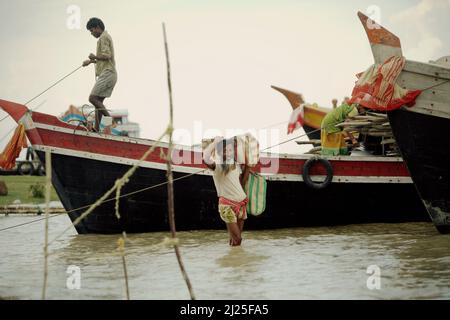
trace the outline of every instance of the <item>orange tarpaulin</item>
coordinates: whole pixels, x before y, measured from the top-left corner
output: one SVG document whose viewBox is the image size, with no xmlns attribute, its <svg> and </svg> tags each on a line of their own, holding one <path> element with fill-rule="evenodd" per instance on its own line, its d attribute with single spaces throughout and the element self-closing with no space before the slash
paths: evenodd
<svg viewBox="0 0 450 320">
<path fill-rule="evenodd" d="M 27 147 L 27 141 L 25 133 L 25 129 L 23 124 L 19 124 L 14 133 L 14 134 L 2 153 L 0 155 L 0 167 L 4 169 L 10 169 L 14 167 L 16 158 L 18 157 L 22 149 Z"/>
</svg>

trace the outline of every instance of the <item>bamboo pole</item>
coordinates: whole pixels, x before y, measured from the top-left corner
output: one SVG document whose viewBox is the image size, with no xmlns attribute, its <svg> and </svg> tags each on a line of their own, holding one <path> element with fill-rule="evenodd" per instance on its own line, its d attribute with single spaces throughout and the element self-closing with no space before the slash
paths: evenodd
<svg viewBox="0 0 450 320">
<path fill-rule="evenodd" d="M 46 300 L 46 293 L 48 273 L 48 225 L 49 211 L 49 207 L 51 188 L 51 174 L 52 170 L 51 161 L 51 153 L 47 150 L 45 154 L 46 175 L 46 179 L 45 198 L 46 202 L 45 211 L 45 229 L 44 252 L 44 276 L 42 294 L 42 300 Z"/>
<path fill-rule="evenodd" d="M 173 103 L 172 92 L 171 77 L 169 55 L 165 25 L 163 22 L 163 31 L 165 51 L 167 68 L 167 77 L 169 94 L 170 104 L 170 120 L 168 130 L 169 139 L 169 143 L 168 154 L 166 155 L 167 171 L 167 178 L 168 182 L 167 186 L 168 196 L 168 207 L 169 221 L 172 239 L 175 252 L 180 269 L 189 291 L 190 296 L 192 300 L 195 300 L 195 297 L 191 283 L 187 274 L 185 270 L 176 238 L 175 216 L 174 211 L 174 196 L 173 189 L 172 158 L 173 140 L 172 142 L 173 124 Z"/>
<path fill-rule="evenodd" d="M 126 289 L 126 296 L 127 300 L 130 300 L 129 284 L 128 279 L 128 275 L 126 262 L 125 255 L 125 245 L 126 237 L 126 233 L 125 230 L 122 234 L 122 238 L 121 236 L 118 240 L 118 249 L 121 255 L 122 259 L 123 268 L 124 272 L 125 283 Z"/>
<path fill-rule="evenodd" d="M 312 140 L 304 141 L 297 141 L 295 142 L 299 145 L 312 144 L 321 144 L 321 140 L 319 139 L 310 139 Z"/>
<path fill-rule="evenodd" d="M 126 233 L 124 230 L 121 237 L 120 237 L 117 242 L 118 246 L 118 250 L 121 256 L 122 260 L 123 267 L 125 280 L 126 292 L 126 300 L 130 300 L 129 286 L 128 281 L 128 276 L 125 255 L 125 249 Z M 116 193 L 115 212 L 117 219 L 120 220 L 121 216 L 119 211 L 120 197 L 121 190 L 126 181 L 122 179 L 117 179 L 115 184 L 116 188 Z"/>
<path fill-rule="evenodd" d="M 313 154 L 318 152 L 322 150 L 322 148 L 320 145 L 319 147 L 315 147 L 313 148 L 307 152 L 305 153 L 308 154 Z"/>
</svg>

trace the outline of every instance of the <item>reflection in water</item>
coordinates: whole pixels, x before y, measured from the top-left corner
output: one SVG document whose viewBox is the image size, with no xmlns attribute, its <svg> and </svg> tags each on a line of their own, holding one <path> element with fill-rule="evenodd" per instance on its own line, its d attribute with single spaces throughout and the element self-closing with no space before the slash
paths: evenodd
<svg viewBox="0 0 450 320">
<path fill-rule="evenodd" d="M 449 299 L 450 293 L 450 236 L 439 235 L 430 223 L 409 223 L 405 224 L 377 224 L 314 228 L 305 228 L 244 232 L 243 247 L 229 247 L 227 230 L 180 232 L 181 252 L 196 295 L 200 299 L 421 299 Z M 117 251 L 117 240 L 120 235 L 78 235 L 73 231 L 54 243 L 50 248 L 48 297 L 56 299 L 125 299 L 125 290 L 121 258 Z M 126 246 L 126 257 L 128 270 L 131 299 L 190 299 L 179 269 L 173 250 L 162 243 L 169 233 L 159 233 L 129 234 Z M 44 226 L 38 223 L 0 233 L 0 298 L 15 297 L 23 299 L 40 299 L 43 271 L 43 252 Z M 72 265 L 79 266 L 81 273 L 81 288 L 76 290 L 67 289 L 67 268 Z M 369 290 L 366 284 L 369 276 L 366 272 L 370 265 L 379 266 L 381 273 L 381 290 Z M 66 216 L 50 219 L 50 240 L 71 223 Z M 34 217 L 11 217 L 0 217 L 0 228 L 27 221 Z"/>
<path fill-rule="evenodd" d="M 258 265 L 262 264 L 264 260 L 268 258 L 267 256 L 260 255 L 253 253 L 244 247 L 231 247 L 228 249 L 228 253 L 223 256 L 215 260 L 220 268 L 234 268 L 239 269 L 244 268 L 249 269 L 253 267 L 254 269 L 251 271 L 255 270 Z"/>
</svg>

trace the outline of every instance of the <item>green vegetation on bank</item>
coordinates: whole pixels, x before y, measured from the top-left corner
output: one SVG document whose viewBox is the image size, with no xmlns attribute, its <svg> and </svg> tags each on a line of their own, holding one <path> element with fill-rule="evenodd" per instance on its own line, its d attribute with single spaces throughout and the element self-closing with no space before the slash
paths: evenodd
<svg viewBox="0 0 450 320">
<path fill-rule="evenodd" d="M 39 204 L 45 202 L 45 198 L 38 198 L 32 197 L 32 192 L 30 192 L 30 186 L 34 185 L 41 184 L 45 186 L 45 176 L 0 176 L 0 180 L 5 182 L 8 189 L 8 196 L 0 196 L 0 206 L 12 204 L 15 200 L 19 199 L 22 204 Z M 52 185 L 51 196 L 51 201 L 60 201 Z"/>
</svg>

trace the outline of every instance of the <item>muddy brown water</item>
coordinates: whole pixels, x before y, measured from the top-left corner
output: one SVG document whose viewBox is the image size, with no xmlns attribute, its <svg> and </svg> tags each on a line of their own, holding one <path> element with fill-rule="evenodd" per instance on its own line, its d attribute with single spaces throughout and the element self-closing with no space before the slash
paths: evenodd
<svg viewBox="0 0 450 320">
<path fill-rule="evenodd" d="M 439 235 L 431 223 L 406 223 L 402 224 L 375 224 L 312 228 L 303 228 L 244 232 L 243 247 L 229 248 L 226 230 L 178 232 L 183 259 L 198 299 L 450 299 L 450 235 Z M 118 235 L 79 235 L 72 229 L 50 246 L 49 271 L 47 299 L 125 299 L 125 285 L 121 258 L 117 250 Z M 172 249 L 162 244 L 169 233 L 130 234 L 126 246 L 126 259 L 128 270 L 131 299 L 190 299 Z M 0 298 L 40 299 L 43 279 L 43 257 L 44 223 L 40 222 L 0 232 Z M 63 215 L 50 219 L 50 240 L 72 223 Z M 17 216 L 0 216 L 0 228 L 33 220 L 37 217 Z"/>
</svg>

